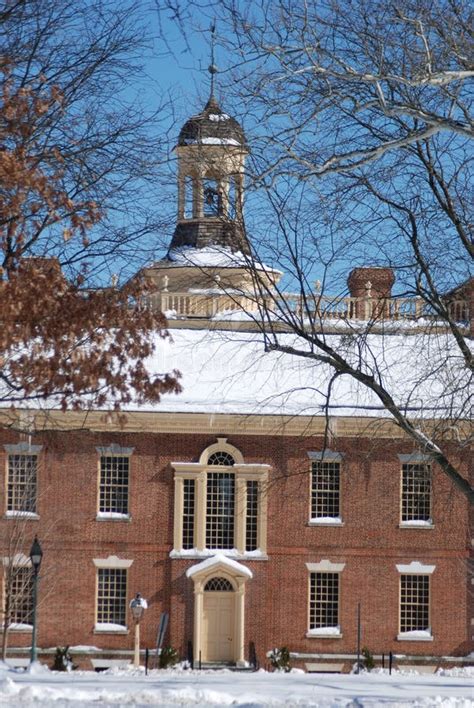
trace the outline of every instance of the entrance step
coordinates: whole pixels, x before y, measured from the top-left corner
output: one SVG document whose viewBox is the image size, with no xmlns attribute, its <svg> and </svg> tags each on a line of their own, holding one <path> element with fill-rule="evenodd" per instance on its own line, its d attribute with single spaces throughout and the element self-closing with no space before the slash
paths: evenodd
<svg viewBox="0 0 474 708">
<path fill-rule="evenodd" d="M 201 662 L 201 670 L 214 670 L 216 671 L 225 669 L 230 670 L 234 672 L 251 672 L 255 670 L 253 666 L 238 666 L 234 663 L 218 662 Z M 199 664 L 195 663 L 194 668 L 199 668 Z"/>
</svg>

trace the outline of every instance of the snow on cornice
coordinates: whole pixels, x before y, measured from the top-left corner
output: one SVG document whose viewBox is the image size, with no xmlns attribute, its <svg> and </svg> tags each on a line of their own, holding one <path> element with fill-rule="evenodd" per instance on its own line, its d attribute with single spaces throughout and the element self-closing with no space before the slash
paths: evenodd
<svg viewBox="0 0 474 708">
<path fill-rule="evenodd" d="M 170 249 L 167 256 L 168 260 L 177 265 L 186 266 L 219 268 L 255 268 L 273 273 L 277 272 L 269 266 L 254 260 L 251 255 L 238 251 L 233 251 L 222 246 L 208 246 L 201 248 L 186 246 Z"/>
</svg>

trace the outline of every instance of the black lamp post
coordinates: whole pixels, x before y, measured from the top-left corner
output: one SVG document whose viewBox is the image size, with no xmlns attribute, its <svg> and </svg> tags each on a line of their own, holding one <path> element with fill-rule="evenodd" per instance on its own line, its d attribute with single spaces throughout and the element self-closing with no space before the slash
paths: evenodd
<svg viewBox="0 0 474 708">
<path fill-rule="evenodd" d="M 36 614 L 37 608 L 37 595 L 38 577 L 43 555 L 43 552 L 37 536 L 35 535 L 30 551 L 29 555 L 33 569 L 33 628 L 32 635 L 31 658 L 31 665 L 37 660 L 36 642 L 37 628 Z"/>
</svg>

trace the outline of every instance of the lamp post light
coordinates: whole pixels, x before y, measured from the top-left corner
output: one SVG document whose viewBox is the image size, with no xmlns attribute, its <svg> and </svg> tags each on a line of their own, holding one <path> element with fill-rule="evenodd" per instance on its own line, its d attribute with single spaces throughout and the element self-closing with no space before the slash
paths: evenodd
<svg viewBox="0 0 474 708">
<path fill-rule="evenodd" d="M 135 623 L 134 646 L 134 661 L 133 663 L 135 667 L 139 667 L 140 663 L 140 622 L 143 616 L 145 610 L 148 606 L 147 601 L 142 597 L 140 593 L 136 593 L 135 598 L 130 603 L 130 609 Z"/>
<path fill-rule="evenodd" d="M 33 570 L 33 615 L 32 619 L 33 627 L 32 636 L 31 657 L 30 661 L 32 665 L 37 659 L 36 641 L 37 631 L 37 591 L 40 567 L 42 562 L 43 552 L 37 536 L 35 535 L 30 551 L 29 555 Z"/>
</svg>

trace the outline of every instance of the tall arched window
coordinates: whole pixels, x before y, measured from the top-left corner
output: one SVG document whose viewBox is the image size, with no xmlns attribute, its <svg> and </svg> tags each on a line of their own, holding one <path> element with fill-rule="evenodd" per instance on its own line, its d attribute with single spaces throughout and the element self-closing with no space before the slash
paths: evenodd
<svg viewBox="0 0 474 708">
<path fill-rule="evenodd" d="M 192 557 L 193 553 L 201 553 L 206 550 L 235 551 L 243 555 L 260 551 L 264 554 L 266 546 L 266 480 L 269 466 L 260 464 L 246 464 L 240 451 L 227 443 L 225 438 L 219 438 L 217 443 L 203 450 L 198 463 L 174 462 L 175 476 L 175 551 Z"/>
</svg>

